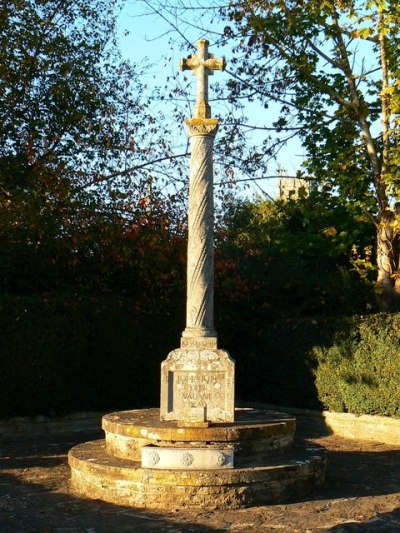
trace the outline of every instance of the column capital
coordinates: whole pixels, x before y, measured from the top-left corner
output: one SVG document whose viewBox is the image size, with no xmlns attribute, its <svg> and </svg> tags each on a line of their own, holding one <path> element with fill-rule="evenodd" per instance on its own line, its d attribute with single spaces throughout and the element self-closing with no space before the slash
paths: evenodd
<svg viewBox="0 0 400 533">
<path fill-rule="evenodd" d="M 218 130 L 219 120 L 215 118 L 189 118 L 185 120 L 189 133 L 189 137 L 196 136 L 208 136 L 215 137 Z"/>
</svg>

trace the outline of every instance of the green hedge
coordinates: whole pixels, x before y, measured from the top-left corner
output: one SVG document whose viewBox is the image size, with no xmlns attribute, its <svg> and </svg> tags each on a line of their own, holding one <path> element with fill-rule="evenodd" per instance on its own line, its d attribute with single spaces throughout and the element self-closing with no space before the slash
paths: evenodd
<svg viewBox="0 0 400 533">
<path fill-rule="evenodd" d="M 394 314 L 380 314 L 363 317 L 355 317 L 349 320 L 339 322 L 330 344 L 317 346 L 312 350 L 317 363 L 315 367 L 316 386 L 321 403 L 329 410 L 341 412 L 350 412 L 356 414 L 376 414 L 400 417 L 400 388 L 399 384 L 400 368 L 400 313 Z"/>
<path fill-rule="evenodd" d="M 380 313 L 375 315 L 328 319 L 290 320 L 266 323 L 263 330 L 259 329 L 247 334 L 242 331 L 244 341 L 240 344 L 240 327 L 236 331 L 236 348 L 232 338 L 232 354 L 236 355 L 239 372 L 238 392 L 245 401 L 255 400 L 268 403 L 313 409 L 320 409 L 357 414 L 375 414 L 400 417 L 400 313 L 388 314 Z"/>
</svg>

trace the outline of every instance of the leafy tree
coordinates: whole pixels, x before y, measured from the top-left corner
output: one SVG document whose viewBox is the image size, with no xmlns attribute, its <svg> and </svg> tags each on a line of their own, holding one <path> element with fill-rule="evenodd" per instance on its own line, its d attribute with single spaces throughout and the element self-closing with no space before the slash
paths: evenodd
<svg viewBox="0 0 400 533">
<path fill-rule="evenodd" d="M 72 268 L 83 259 L 91 260 L 101 256 L 100 248 L 110 241 L 116 230 L 127 233 L 149 215 L 149 211 L 159 212 L 161 165 L 171 159 L 166 124 L 160 125 L 163 115 L 151 109 L 151 92 L 144 83 L 147 65 L 133 65 L 122 61 L 118 48 L 116 24 L 122 0 L 6 0 L 0 6 L 0 194 L 0 222 L 1 268 L 4 288 L 10 289 L 24 279 L 34 287 L 36 276 L 45 280 L 37 286 L 44 286 L 54 264 L 64 261 Z"/>
<path fill-rule="evenodd" d="M 306 2 L 278 0 L 261 4 L 251 3 L 242 12 L 235 9 L 229 13 L 242 34 L 248 37 L 245 52 L 246 61 L 242 63 L 240 75 L 247 81 L 251 75 L 259 95 L 270 81 L 270 92 L 284 100 L 279 123 L 284 128 L 294 118 L 308 153 L 307 169 L 325 186 L 329 185 L 337 191 L 339 199 L 344 203 L 356 203 L 362 211 L 375 217 L 377 236 L 378 289 L 384 292 L 386 306 L 396 288 L 398 260 L 394 253 L 396 234 L 395 225 L 395 213 L 389 208 L 400 193 L 398 163 L 399 152 L 396 144 L 398 108 L 396 102 L 398 98 L 399 6 L 397 2 L 383 1 L 353 2 L 332 0 L 321 2 L 310 1 Z M 255 62 L 254 53 L 261 60 Z"/>
<path fill-rule="evenodd" d="M 252 200 L 233 200 L 225 207 L 225 215 L 218 225 L 216 259 L 217 289 L 224 301 L 229 297 L 234 303 L 235 313 L 263 316 L 262 322 L 275 320 L 279 317 L 300 317 L 320 315 L 342 315 L 365 312 L 366 308 L 372 308 L 370 289 L 355 272 L 354 266 L 361 268 L 361 264 L 351 265 L 348 251 L 354 242 L 363 250 L 373 234 L 373 223 L 357 224 L 357 211 L 350 212 L 343 206 L 320 200 L 319 195 L 313 193 L 309 196 L 289 203 L 275 202 L 256 197 Z M 336 230 L 335 225 L 343 228 L 340 232 Z"/>
<path fill-rule="evenodd" d="M 252 127 L 242 114 L 246 103 L 258 102 L 265 109 L 272 108 L 278 115 L 272 124 L 267 123 L 269 114 L 265 113 L 265 138 L 262 149 L 254 152 L 247 162 L 252 170 L 257 166 L 263 169 L 266 161 L 289 137 L 298 136 L 302 140 L 307 156 L 303 175 L 310 176 L 318 182 L 324 195 L 328 192 L 341 204 L 352 210 L 358 209 L 360 220 L 368 218 L 374 221 L 376 229 L 376 249 L 377 289 L 383 306 L 390 307 L 396 294 L 400 293 L 398 243 L 398 209 L 395 205 L 400 195 L 398 134 L 400 92 L 398 59 L 400 46 L 399 32 L 400 6 L 396 0 L 295 0 L 236 1 L 226 4 L 218 1 L 211 2 L 176 2 L 159 7 L 160 12 L 175 16 L 175 24 L 181 35 L 193 22 L 207 34 L 210 17 L 215 22 L 208 34 L 216 45 L 230 47 L 228 92 L 223 95 L 239 111 L 233 124 L 233 130 Z M 257 129 L 261 130 L 263 126 L 259 115 Z"/>
</svg>

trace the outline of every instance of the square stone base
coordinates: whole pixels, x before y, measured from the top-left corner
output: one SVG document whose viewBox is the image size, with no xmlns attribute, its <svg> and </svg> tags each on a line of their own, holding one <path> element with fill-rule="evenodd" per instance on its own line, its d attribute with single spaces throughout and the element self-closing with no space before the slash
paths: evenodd
<svg viewBox="0 0 400 533">
<path fill-rule="evenodd" d="M 183 426 L 197 425 L 218 422 L 234 422 L 234 362 L 226 351 L 217 349 L 188 349 L 180 348 L 171 352 L 161 366 L 161 397 L 160 416 L 161 420 L 175 420 Z"/>
</svg>

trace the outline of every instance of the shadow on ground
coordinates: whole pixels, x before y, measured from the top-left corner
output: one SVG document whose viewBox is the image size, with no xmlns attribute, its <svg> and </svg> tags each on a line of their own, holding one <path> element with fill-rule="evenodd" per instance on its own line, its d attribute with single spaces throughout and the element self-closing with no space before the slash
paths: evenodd
<svg viewBox="0 0 400 533">
<path fill-rule="evenodd" d="M 137 533 L 142 533 L 152 531 L 166 532 L 179 531 L 202 533 L 214 531 L 211 527 L 192 524 L 183 524 L 176 520 L 171 525 L 167 514 L 157 514 L 144 510 L 128 508 L 94 500 L 83 500 L 73 496 L 62 494 L 49 487 L 25 483 L 8 474 L 1 476 L 2 491 L 0 513 L 0 529 L 1 533 L 33 532 L 44 533 L 63 532 L 108 533 L 122 531 L 131 531 Z M 5 490 L 4 485 L 8 485 L 12 490 Z"/>
<path fill-rule="evenodd" d="M 212 527 L 186 523 L 182 523 L 174 518 L 173 523 L 169 521 L 178 512 L 172 509 L 170 513 L 159 513 L 109 504 L 98 500 L 85 500 L 73 495 L 69 486 L 69 470 L 67 464 L 67 454 L 69 449 L 80 442 L 101 437 L 99 433 L 79 434 L 79 439 L 72 440 L 67 436 L 52 436 L 49 443 L 49 438 L 38 437 L 32 442 L 27 438 L 2 443 L 0 465 L 0 533 L 31 532 L 51 533 L 56 532 L 83 533 L 129 531 L 140 533 L 152 531 L 167 532 L 184 532 L 202 533 L 214 531 Z"/>
<path fill-rule="evenodd" d="M 400 508 L 388 513 L 378 514 L 378 515 L 365 523 L 350 523 L 340 524 L 330 529 L 328 533 L 398 533 L 400 530 Z"/>
</svg>

